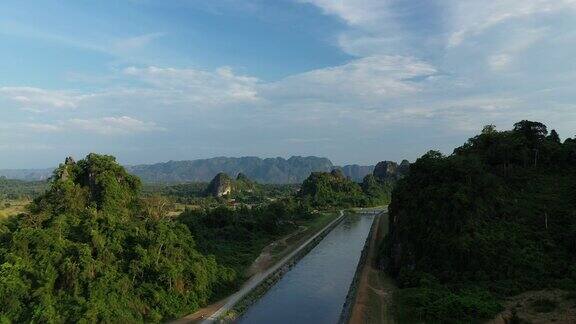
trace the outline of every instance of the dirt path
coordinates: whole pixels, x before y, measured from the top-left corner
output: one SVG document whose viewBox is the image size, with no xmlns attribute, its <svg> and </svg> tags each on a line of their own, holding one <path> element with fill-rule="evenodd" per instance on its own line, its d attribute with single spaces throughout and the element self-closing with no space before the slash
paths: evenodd
<svg viewBox="0 0 576 324">
<path fill-rule="evenodd" d="M 386 276 L 383 272 L 378 270 L 374 266 L 377 254 L 378 244 L 385 234 L 387 230 L 388 218 L 388 214 L 385 213 L 380 216 L 379 225 L 376 234 L 372 237 L 369 248 L 367 260 L 361 274 L 356 300 L 352 310 L 352 315 L 350 321 L 351 324 L 357 324 L 372 323 L 385 324 L 394 323 L 390 308 L 391 300 L 394 289 L 394 285 L 391 279 Z"/>
<path fill-rule="evenodd" d="M 273 265 L 275 257 L 273 251 L 278 249 L 282 249 L 282 251 L 288 250 L 290 246 L 288 245 L 287 240 L 306 231 L 309 228 L 305 226 L 300 226 L 298 230 L 276 241 L 271 243 L 263 249 L 261 253 L 257 258 L 251 265 L 247 271 L 247 276 L 250 277 L 260 272 L 264 271 Z"/>
</svg>

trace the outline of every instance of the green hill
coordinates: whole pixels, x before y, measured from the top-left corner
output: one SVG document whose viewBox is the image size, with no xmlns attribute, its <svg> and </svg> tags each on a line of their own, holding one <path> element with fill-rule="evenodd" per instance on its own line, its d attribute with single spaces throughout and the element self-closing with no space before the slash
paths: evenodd
<svg viewBox="0 0 576 324">
<path fill-rule="evenodd" d="M 206 304 L 219 291 L 236 281 L 233 270 L 218 265 L 213 257 L 206 257 L 196 250 L 194 240 L 187 226 L 168 218 L 160 218 L 147 214 L 139 198 L 140 181 L 115 162 L 114 157 L 91 154 L 76 163 L 70 158 L 56 170 L 49 190 L 32 202 L 31 214 L 11 218 L 0 225 L 0 322 L 77 322 L 81 320 L 88 322 L 156 322 L 186 314 Z"/>
<path fill-rule="evenodd" d="M 381 250 L 381 265 L 396 278 L 401 289 L 398 294 L 398 304 L 408 308 L 411 318 L 423 318 L 433 322 L 469 322 L 492 316 L 501 309 L 499 303 L 503 297 L 529 290 L 549 288 L 576 289 L 576 139 L 567 139 L 562 144 L 555 130 L 548 135 L 547 127 L 538 122 L 522 121 L 514 125 L 514 130 L 497 132 L 492 125 L 485 127 L 481 134 L 471 139 L 448 157 L 432 150 L 411 165 L 409 175 L 399 181 L 393 193 L 390 208 L 390 230 Z"/>
</svg>

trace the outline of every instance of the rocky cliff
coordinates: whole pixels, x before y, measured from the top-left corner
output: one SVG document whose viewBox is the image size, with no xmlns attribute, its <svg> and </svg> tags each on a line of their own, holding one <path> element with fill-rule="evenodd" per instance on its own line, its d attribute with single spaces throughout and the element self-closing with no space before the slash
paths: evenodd
<svg viewBox="0 0 576 324">
<path fill-rule="evenodd" d="M 221 172 L 216 175 L 212 180 L 206 190 L 206 194 L 216 197 L 220 197 L 231 194 L 233 186 L 233 182 L 231 178 L 225 173 Z"/>
<path fill-rule="evenodd" d="M 382 161 L 377 164 L 374 169 L 373 174 L 374 177 L 381 181 L 391 181 L 400 179 L 408 173 L 410 167 L 410 163 L 406 160 L 403 160 L 399 166 L 396 162 L 390 161 Z"/>
</svg>

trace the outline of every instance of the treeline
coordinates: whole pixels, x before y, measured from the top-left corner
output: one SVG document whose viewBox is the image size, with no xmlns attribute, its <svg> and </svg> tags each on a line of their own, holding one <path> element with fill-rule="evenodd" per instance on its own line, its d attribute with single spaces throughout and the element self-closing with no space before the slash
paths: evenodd
<svg viewBox="0 0 576 324">
<path fill-rule="evenodd" d="M 0 201 L 3 199 L 8 199 L 12 200 L 19 199 L 32 199 L 39 196 L 41 194 L 48 188 L 48 182 L 44 181 L 27 181 L 8 179 L 4 177 L 0 177 Z"/>
<path fill-rule="evenodd" d="M 169 198 L 175 202 L 183 204 L 188 204 L 202 206 L 217 206 L 223 203 L 227 199 L 218 199 L 208 192 L 208 183 L 201 182 L 197 183 L 191 182 L 186 183 L 174 184 L 143 183 L 143 195 L 148 196 L 161 195 Z M 236 202 L 246 204 L 259 204 L 266 203 L 273 200 L 293 197 L 301 185 L 295 184 L 262 184 L 250 180 L 251 186 L 244 185 L 243 181 L 236 181 L 239 185 L 234 187 L 230 195 L 225 198 L 229 199 L 234 199 Z"/>
<path fill-rule="evenodd" d="M 562 142 L 554 129 L 549 134 L 546 126 L 537 122 L 521 121 L 508 131 L 498 131 L 492 126 L 486 126 L 481 134 L 470 139 L 448 156 L 431 150 L 411 165 L 409 175 L 397 183 L 392 195 L 389 232 L 381 248 L 381 265 L 396 278 L 400 288 L 398 295 L 398 314 L 405 319 L 435 322 L 456 322 L 467 323 L 492 317 L 501 310 L 500 299 L 529 290 L 549 288 L 576 289 L 576 139 L 569 138 Z"/>
<path fill-rule="evenodd" d="M 296 201 L 288 199 L 250 208 L 243 206 L 233 209 L 222 206 L 214 209 L 192 210 L 187 210 L 179 216 L 179 220 L 189 228 L 196 240 L 198 249 L 203 253 L 214 255 L 219 263 L 234 269 L 237 279 L 241 281 L 248 266 L 254 261 L 265 246 L 272 241 L 296 229 L 299 222 L 312 219 L 314 216 L 308 208 Z"/>
</svg>

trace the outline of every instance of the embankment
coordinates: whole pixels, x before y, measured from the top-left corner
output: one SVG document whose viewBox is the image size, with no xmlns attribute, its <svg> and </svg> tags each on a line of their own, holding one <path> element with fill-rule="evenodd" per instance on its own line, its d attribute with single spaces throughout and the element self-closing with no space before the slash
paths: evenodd
<svg viewBox="0 0 576 324">
<path fill-rule="evenodd" d="M 362 272 L 366 263 L 371 245 L 376 243 L 372 241 L 378 230 L 380 221 L 384 212 L 378 214 L 375 218 L 373 222 L 369 233 L 366 239 L 357 267 L 354 277 L 352 281 L 344 304 L 342 310 L 339 322 L 339 324 L 344 324 L 348 323 L 351 317 L 353 308 L 355 304 L 359 285 Z"/>
</svg>

